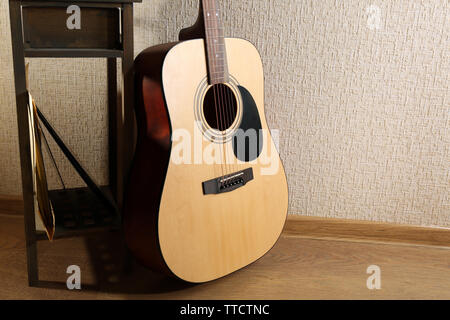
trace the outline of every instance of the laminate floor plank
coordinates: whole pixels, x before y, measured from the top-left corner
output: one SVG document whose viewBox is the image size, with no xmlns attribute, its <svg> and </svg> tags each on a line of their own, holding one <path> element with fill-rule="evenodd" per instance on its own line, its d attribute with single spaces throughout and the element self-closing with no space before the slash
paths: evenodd
<svg viewBox="0 0 450 320">
<path fill-rule="evenodd" d="M 16 216 L 0 216 L 0 299 L 450 299 L 450 247 L 441 247 L 387 243 L 375 243 L 336 239 L 317 239 L 284 234 L 270 253 L 250 266 L 222 279 L 201 285 L 191 285 L 153 273 L 133 262 L 131 269 L 124 268 L 125 252 L 120 233 L 116 232 L 107 232 L 80 238 L 63 239 L 52 242 L 41 241 L 38 245 L 41 282 L 38 287 L 30 288 L 27 283 L 23 219 Z M 69 291 L 65 285 L 68 275 L 66 271 L 69 265 L 77 265 L 81 267 L 82 291 Z M 381 290 L 369 290 L 365 284 L 369 275 L 365 272 L 370 264 L 381 267 Z"/>
</svg>

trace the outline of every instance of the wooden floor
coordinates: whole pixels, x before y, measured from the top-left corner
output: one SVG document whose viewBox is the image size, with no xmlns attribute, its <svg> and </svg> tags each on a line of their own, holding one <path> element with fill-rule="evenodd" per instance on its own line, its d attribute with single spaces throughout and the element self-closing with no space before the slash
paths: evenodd
<svg viewBox="0 0 450 320">
<path fill-rule="evenodd" d="M 31 288 L 27 286 L 23 223 L 21 216 L 0 215 L 0 299 L 211 299 L 450 299 L 450 247 L 397 243 L 380 243 L 350 239 L 327 239 L 304 235 L 300 237 L 292 232 L 286 232 L 270 253 L 249 267 L 220 280 L 200 285 L 189 285 L 154 274 L 134 263 L 128 269 L 121 265 L 123 250 L 119 234 L 111 232 L 84 238 L 58 240 L 52 243 L 40 241 L 39 246 L 41 283 L 38 288 Z M 66 268 L 70 265 L 79 265 L 82 271 L 82 291 L 69 291 L 65 288 Z M 378 265 L 381 269 L 382 290 L 367 290 L 366 283 L 367 277 L 366 270 L 369 265 Z"/>
</svg>

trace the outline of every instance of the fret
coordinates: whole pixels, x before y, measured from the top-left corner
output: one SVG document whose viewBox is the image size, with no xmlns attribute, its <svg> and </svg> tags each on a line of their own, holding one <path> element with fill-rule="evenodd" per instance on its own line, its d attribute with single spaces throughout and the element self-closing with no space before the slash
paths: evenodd
<svg viewBox="0 0 450 320">
<path fill-rule="evenodd" d="M 225 60 L 225 55 L 219 56 L 214 56 L 210 54 L 208 54 L 208 58 L 215 60 L 210 62 L 212 63 L 210 64 L 215 65 L 223 65 Z"/>
<path fill-rule="evenodd" d="M 219 23 L 221 24 L 223 22 L 222 19 L 218 18 L 217 19 L 213 18 L 206 18 L 205 21 L 206 24 L 209 25 L 216 25 L 214 24 Z"/>
<path fill-rule="evenodd" d="M 222 72 L 225 71 L 226 67 L 225 69 L 225 66 L 221 65 L 211 65 L 211 66 L 214 70 L 221 70 Z M 220 66 L 220 69 L 219 68 Z"/>
<path fill-rule="evenodd" d="M 221 69 L 217 68 L 211 68 L 213 69 L 212 72 L 213 73 L 222 72 L 222 74 L 225 70 L 225 68 L 219 68 Z"/>
<path fill-rule="evenodd" d="M 212 30 L 212 31 L 216 31 L 216 30 L 220 32 L 221 30 L 223 33 L 224 28 L 221 28 L 213 26 L 208 26 L 210 27 L 205 27 L 205 30 L 209 32 Z"/>
<path fill-rule="evenodd" d="M 215 51 L 213 47 L 208 47 L 207 50 L 211 51 L 207 54 L 212 58 L 219 58 L 223 59 L 225 55 L 225 53 L 224 51 L 218 52 L 220 51 Z"/>
<path fill-rule="evenodd" d="M 213 51 L 210 53 L 214 56 L 219 57 L 224 55 L 225 53 L 225 51 L 223 50 L 218 51 L 214 50 L 210 50 Z M 209 49 L 214 49 L 214 46 L 209 46 Z"/>
<path fill-rule="evenodd" d="M 222 56 L 226 53 L 225 48 L 218 50 L 213 50 L 216 49 L 215 46 L 208 46 L 207 49 L 209 49 L 210 52 L 209 53 L 214 56 L 219 55 L 217 56 Z"/>
<path fill-rule="evenodd" d="M 208 58 L 210 58 L 215 60 L 210 62 L 213 63 L 219 61 L 226 61 L 226 57 L 225 53 L 221 54 L 208 53 Z M 221 62 L 220 62 L 221 65 L 225 64 Z"/>
<path fill-rule="evenodd" d="M 223 69 L 218 69 L 212 68 L 211 73 L 222 73 L 223 74 L 225 70 Z"/>
<path fill-rule="evenodd" d="M 220 77 L 222 78 L 212 78 L 212 80 L 213 84 L 224 83 L 228 82 L 229 78 L 225 77 Z"/>
<path fill-rule="evenodd" d="M 216 21 L 216 19 L 220 17 L 220 12 L 218 11 L 217 10 L 215 14 L 211 14 L 211 11 L 207 11 L 209 12 L 206 12 L 206 18 L 207 20 Z"/>
<path fill-rule="evenodd" d="M 221 55 L 225 54 L 225 48 L 218 48 L 215 46 L 210 46 L 209 48 L 214 50 L 215 53 Z"/>
<path fill-rule="evenodd" d="M 210 31 L 206 30 L 206 35 L 210 37 L 211 38 L 219 38 L 217 39 L 223 38 L 223 32 Z"/>
<path fill-rule="evenodd" d="M 222 75 L 218 75 L 216 76 L 212 76 L 210 77 L 211 81 L 211 84 L 216 84 L 220 83 L 227 82 L 229 78 L 227 77 L 229 76 Z"/>
<path fill-rule="evenodd" d="M 221 58 L 214 57 L 213 59 L 215 60 L 209 65 L 220 66 L 224 66 L 225 57 Z"/>
<path fill-rule="evenodd" d="M 223 66 L 219 66 L 221 67 L 220 70 L 216 64 L 216 66 L 212 65 L 211 66 L 211 72 L 216 72 L 214 71 L 221 72 L 225 72 L 226 70 L 227 69 Z"/>
<path fill-rule="evenodd" d="M 218 61 L 225 61 L 225 57 L 221 58 L 215 57 L 215 59 L 213 60 Z M 222 62 L 221 64 L 217 64 L 219 65 L 223 65 Z"/>
<path fill-rule="evenodd" d="M 224 78 L 225 76 L 223 72 L 211 72 L 211 76 L 212 76 L 216 78 Z"/>
</svg>

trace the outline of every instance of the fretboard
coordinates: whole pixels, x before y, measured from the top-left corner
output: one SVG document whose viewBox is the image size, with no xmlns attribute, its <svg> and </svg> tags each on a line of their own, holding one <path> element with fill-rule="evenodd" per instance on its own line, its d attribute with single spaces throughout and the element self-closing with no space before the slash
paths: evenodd
<svg viewBox="0 0 450 320">
<path fill-rule="evenodd" d="M 228 82 L 229 73 L 228 72 L 226 48 L 225 44 L 223 24 L 220 9 L 216 0 L 202 0 L 205 30 L 206 40 L 205 38 L 207 57 L 208 73 L 210 84 L 215 84 Z"/>
</svg>

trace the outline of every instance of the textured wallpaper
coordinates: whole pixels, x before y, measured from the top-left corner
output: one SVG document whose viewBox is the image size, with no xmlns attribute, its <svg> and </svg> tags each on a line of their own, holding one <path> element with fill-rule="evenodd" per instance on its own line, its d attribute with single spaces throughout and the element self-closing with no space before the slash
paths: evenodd
<svg viewBox="0 0 450 320">
<path fill-rule="evenodd" d="M 448 0 L 413 1 L 347 0 L 342 1 L 286 0 L 221 0 L 224 10 L 226 32 L 228 36 L 247 38 L 260 50 L 265 67 L 266 113 L 270 127 L 280 130 L 280 152 L 287 172 L 290 192 L 290 213 L 315 216 L 357 219 L 429 226 L 450 227 L 450 6 Z M 32 88 L 37 103 L 98 183 L 107 183 L 106 62 L 100 59 L 55 60 L 47 59 L 33 59 L 30 65 Z M 21 190 L 8 9 L 7 1 L 1 0 L 0 6 L 0 194 L 19 194 Z M 151 45 L 176 40 L 178 31 L 195 22 L 198 0 L 145 0 L 135 8 L 135 39 L 136 53 Z M 58 151 L 56 157 L 66 182 L 72 187 L 82 183 Z M 58 187 L 55 171 L 47 160 L 51 187 Z"/>
</svg>

